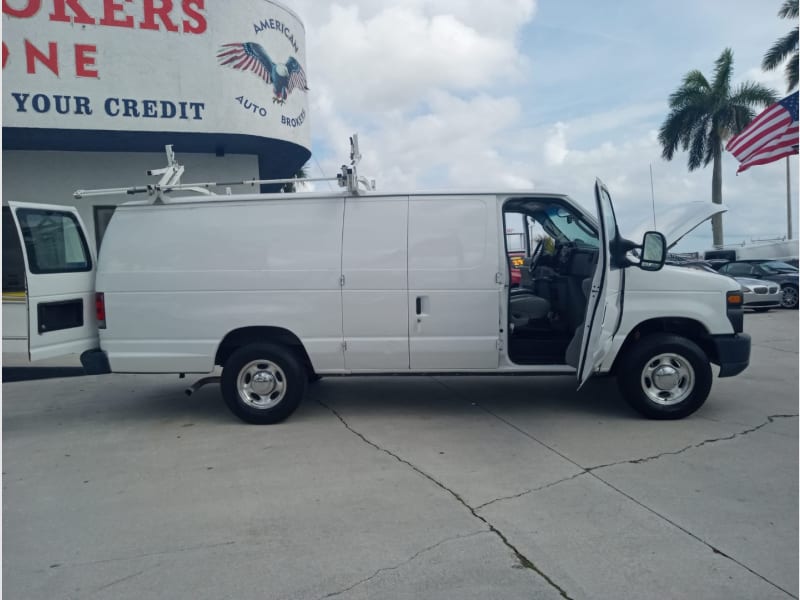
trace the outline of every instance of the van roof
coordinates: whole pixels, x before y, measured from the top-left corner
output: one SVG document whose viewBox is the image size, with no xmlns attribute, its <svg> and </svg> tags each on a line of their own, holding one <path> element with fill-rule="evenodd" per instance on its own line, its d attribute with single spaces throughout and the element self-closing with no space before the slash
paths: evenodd
<svg viewBox="0 0 800 600">
<path fill-rule="evenodd" d="M 297 192 L 287 193 L 253 193 L 177 196 L 169 196 L 163 204 L 168 205 L 205 204 L 223 202 L 305 200 L 355 197 L 347 191 L 338 191 L 329 191 Z M 427 190 L 408 192 L 361 192 L 356 198 L 375 198 L 404 196 L 423 197 L 482 196 L 508 196 L 537 198 L 568 199 L 568 195 L 557 193 L 550 193 L 519 189 L 515 190 Z M 119 206 L 150 206 L 154 204 L 153 199 L 128 201 Z"/>
</svg>

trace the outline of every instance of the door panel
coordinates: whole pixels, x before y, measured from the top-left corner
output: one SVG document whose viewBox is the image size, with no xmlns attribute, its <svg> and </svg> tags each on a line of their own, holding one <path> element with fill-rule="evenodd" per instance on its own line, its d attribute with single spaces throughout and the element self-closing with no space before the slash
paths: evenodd
<svg viewBox="0 0 800 600">
<path fill-rule="evenodd" d="M 579 388 L 585 383 L 604 359 L 610 348 L 622 315 L 622 300 L 624 292 L 624 269 L 611 264 L 611 247 L 619 237 L 613 206 L 607 187 L 598 179 L 595 185 L 595 196 L 600 227 L 600 240 L 599 253 L 586 310 L 585 323 L 577 373 Z"/>
<path fill-rule="evenodd" d="M 342 262 L 344 284 L 342 290 L 342 322 L 345 344 L 345 368 L 349 370 L 409 370 L 407 280 L 407 246 L 408 196 L 393 198 L 354 197 L 346 199 Z"/>
<path fill-rule="evenodd" d="M 499 363 L 500 302 L 502 287 L 495 279 L 500 270 L 499 229 L 496 212 L 496 198 L 492 196 L 473 197 L 446 197 L 412 198 L 409 203 L 409 254 L 408 259 L 410 336 L 409 340 L 411 368 L 415 370 L 486 369 L 496 368 Z"/>
<path fill-rule="evenodd" d="M 84 226 L 76 210 L 70 207 L 9 202 L 23 250 L 27 291 L 28 335 L 28 351 L 31 361 L 82 352 L 99 346 L 98 334 L 95 316 L 95 261 L 88 244 Z"/>
</svg>

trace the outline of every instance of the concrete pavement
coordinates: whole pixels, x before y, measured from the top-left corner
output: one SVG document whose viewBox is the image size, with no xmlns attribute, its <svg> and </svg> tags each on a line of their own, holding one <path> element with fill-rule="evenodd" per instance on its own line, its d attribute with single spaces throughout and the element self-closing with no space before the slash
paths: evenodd
<svg viewBox="0 0 800 600">
<path fill-rule="evenodd" d="M 738 378 L 715 380 L 710 399 L 696 415 L 675 423 L 642 420 L 620 400 L 613 381 L 596 381 L 578 394 L 571 378 L 453 377 L 326 379 L 314 385 L 299 411 L 283 425 L 263 427 L 240 424 L 225 409 L 216 387 L 207 386 L 189 399 L 181 393 L 186 382 L 173 376 L 110 375 L 3 383 L 3 593 L 10 598 L 232 598 L 796 598 L 798 594 L 798 313 L 747 314 L 745 328 L 755 338 L 751 367 Z"/>
</svg>

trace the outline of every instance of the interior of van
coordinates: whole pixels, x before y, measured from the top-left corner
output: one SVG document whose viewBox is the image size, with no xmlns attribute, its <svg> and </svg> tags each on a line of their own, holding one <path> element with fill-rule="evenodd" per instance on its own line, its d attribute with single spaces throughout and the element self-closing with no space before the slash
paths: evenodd
<svg viewBox="0 0 800 600">
<path fill-rule="evenodd" d="M 509 251 L 510 234 L 517 236 L 516 242 L 522 246 L 513 249 L 523 252 L 519 285 L 510 287 L 508 301 L 509 358 L 517 365 L 544 365 L 567 364 L 577 366 L 587 301 L 598 255 L 599 237 L 594 225 L 579 212 L 561 198 L 511 198 L 503 206 L 505 232 L 523 231 L 521 236 L 512 233 L 506 235 L 506 256 Z"/>
</svg>

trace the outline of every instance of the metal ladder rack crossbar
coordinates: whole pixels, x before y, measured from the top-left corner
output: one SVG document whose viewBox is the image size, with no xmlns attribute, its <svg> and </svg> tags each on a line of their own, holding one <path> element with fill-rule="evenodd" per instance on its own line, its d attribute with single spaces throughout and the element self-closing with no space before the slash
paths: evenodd
<svg viewBox="0 0 800 600">
<path fill-rule="evenodd" d="M 290 183 L 336 181 L 340 187 L 346 187 L 351 194 L 357 195 L 361 191 L 360 186 L 366 191 L 375 191 L 375 182 L 357 174 L 357 165 L 361 158 L 358 147 L 358 137 L 355 133 L 350 139 L 351 149 L 351 166 L 343 165 L 340 173 L 333 177 L 309 178 L 253 179 L 232 181 L 214 182 L 180 183 L 185 168 L 176 161 L 172 145 L 166 145 L 167 167 L 147 171 L 148 176 L 162 176 L 158 183 L 144 186 L 135 186 L 81 190 L 75 191 L 73 195 L 75 199 L 94 196 L 123 194 L 130 195 L 144 193 L 155 197 L 152 203 L 164 203 L 162 195 L 175 191 L 194 191 L 202 194 L 216 196 L 209 188 L 227 187 L 227 195 L 231 195 L 230 186 L 247 185 L 253 186 L 264 184 L 278 185 Z"/>
</svg>

